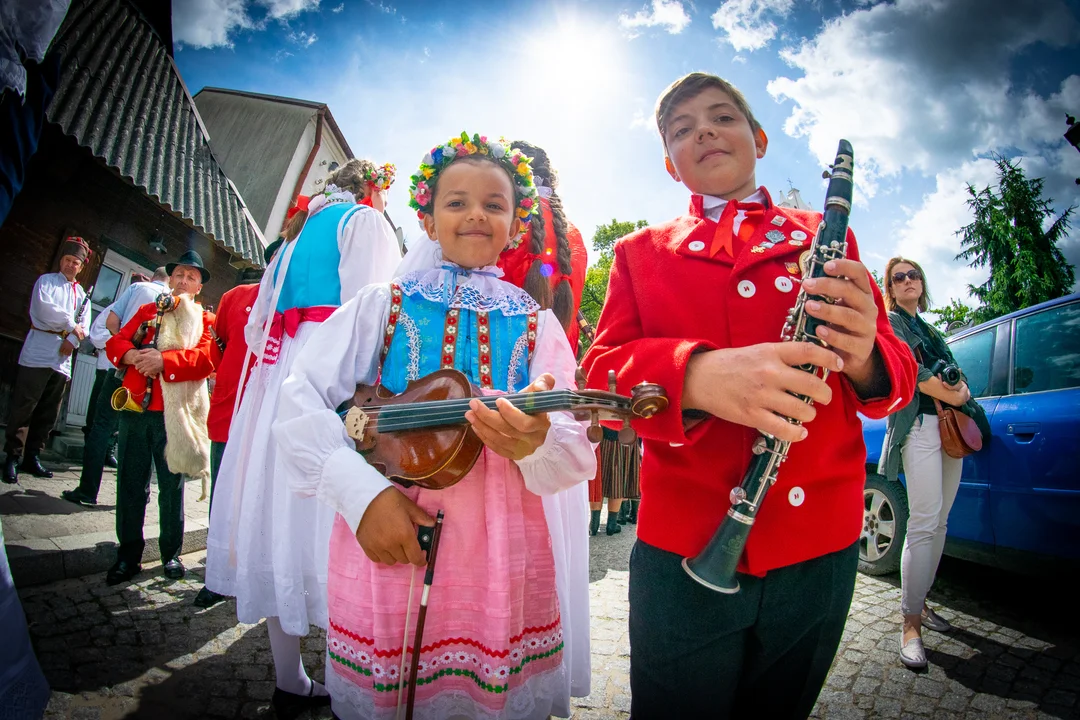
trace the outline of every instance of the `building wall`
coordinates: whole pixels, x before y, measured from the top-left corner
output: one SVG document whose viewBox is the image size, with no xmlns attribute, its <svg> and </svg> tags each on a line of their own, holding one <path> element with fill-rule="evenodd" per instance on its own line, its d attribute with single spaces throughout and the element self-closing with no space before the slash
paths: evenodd
<svg viewBox="0 0 1080 720">
<path fill-rule="evenodd" d="M 95 254 L 77 279 L 86 289 L 94 282 L 105 250 L 110 248 L 151 268 L 168 263 L 190 248 L 198 251 L 212 276 L 202 294 L 203 303 L 216 304 L 223 292 L 237 284 L 239 271 L 230 266 L 230 255 L 117 175 L 54 126 L 46 126 L 38 152 L 31 161 L 25 185 L 0 230 L 0 283 L 5 295 L 0 307 L 0 419 L 6 420 L 8 398 L 15 373 L 19 350 L 29 328 L 28 312 L 32 287 L 39 275 L 57 271 L 61 239 L 71 233 L 85 237 Z M 168 252 L 159 256 L 150 249 L 149 238 L 156 234 L 163 238 Z"/>
</svg>

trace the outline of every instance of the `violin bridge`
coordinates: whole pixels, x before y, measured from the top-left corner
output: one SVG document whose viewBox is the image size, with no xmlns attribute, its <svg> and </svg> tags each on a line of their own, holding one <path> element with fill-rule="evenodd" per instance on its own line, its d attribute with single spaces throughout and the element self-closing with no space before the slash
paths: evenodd
<svg viewBox="0 0 1080 720">
<path fill-rule="evenodd" d="M 364 438 L 364 433 L 368 420 L 368 416 L 359 406 L 353 406 L 346 414 L 344 418 L 344 423 L 347 434 L 356 441 L 362 442 Z"/>
</svg>

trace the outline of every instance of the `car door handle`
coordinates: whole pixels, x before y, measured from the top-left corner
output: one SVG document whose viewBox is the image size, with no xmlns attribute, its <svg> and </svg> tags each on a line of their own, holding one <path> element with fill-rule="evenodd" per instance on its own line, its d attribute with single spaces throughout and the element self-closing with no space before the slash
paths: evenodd
<svg viewBox="0 0 1080 720">
<path fill-rule="evenodd" d="M 1007 433 L 1015 436 L 1017 442 L 1028 443 L 1032 441 L 1034 437 L 1039 431 L 1040 427 L 1040 423 L 1012 423 L 1007 426 Z"/>
</svg>

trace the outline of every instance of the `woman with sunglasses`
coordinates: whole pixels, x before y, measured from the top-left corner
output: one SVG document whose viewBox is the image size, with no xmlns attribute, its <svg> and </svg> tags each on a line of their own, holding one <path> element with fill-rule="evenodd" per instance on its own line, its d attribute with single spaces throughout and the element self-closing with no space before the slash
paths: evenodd
<svg viewBox="0 0 1080 720">
<path fill-rule="evenodd" d="M 964 377 L 955 385 L 948 385 L 930 369 L 939 359 L 955 366 L 953 356 L 940 333 L 919 316 L 928 309 L 930 298 L 924 274 L 918 263 L 901 257 L 889 259 L 886 269 L 884 300 L 894 332 L 909 345 L 918 364 L 918 389 L 909 405 L 889 416 L 879 471 L 890 480 L 896 480 L 901 460 L 905 471 L 909 507 L 910 511 L 901 564 L 903 626 L 899 645 L 901 663 L 912 668 L 926 667 L 927 661 L 921 635 L 923 626 L 942 633 L 952 626 L 926 605 L 926 596 L 934 580 L 945 541 L 948 516 L 959 486 L 963 461 L 945 454 L 941 445 L 935 399 L 952 406 L 963 406 L 971 397 Z"/>
</svg>

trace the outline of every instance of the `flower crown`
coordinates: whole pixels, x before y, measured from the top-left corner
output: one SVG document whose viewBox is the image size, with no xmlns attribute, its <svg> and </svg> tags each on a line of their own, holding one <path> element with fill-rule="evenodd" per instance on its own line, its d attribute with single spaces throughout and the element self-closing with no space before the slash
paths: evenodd
<svg viewBox="0 0 1080 720">
<path fill-rule="evenodd" d="M 394 181 L 396 173 L 396 166 L 391 163 L 387 163 L 379 167 L 366 171 L 363 176 L 365 181 L 376 188 L 383 191 L 387 190 Z"/>
<path fill-rule="evenodd" d="M 516 216 L 523 224 L 522 233 L 510 243 L 509 248 L 517 248 L 533 215 L 538 213 L 540 207 L 531 167 L 531 159 L 518 150 L 512 150 L 509 143 L 503 137 L 496 141 L 489 141 L 487 137 L 475 134 L 471 136 L 463 131 L 460 137 L 453 137 L 446 143 L 432 149 L 423 159 L 417 174 L 411 176 L 410 197 L 410 206 L 417 210 L 420 218 L 431 213 L 438 174 L 456 159 L 470 155 L 486 155 L 506 169 L 512 178 L 517 202 Z"/>
</svg>

